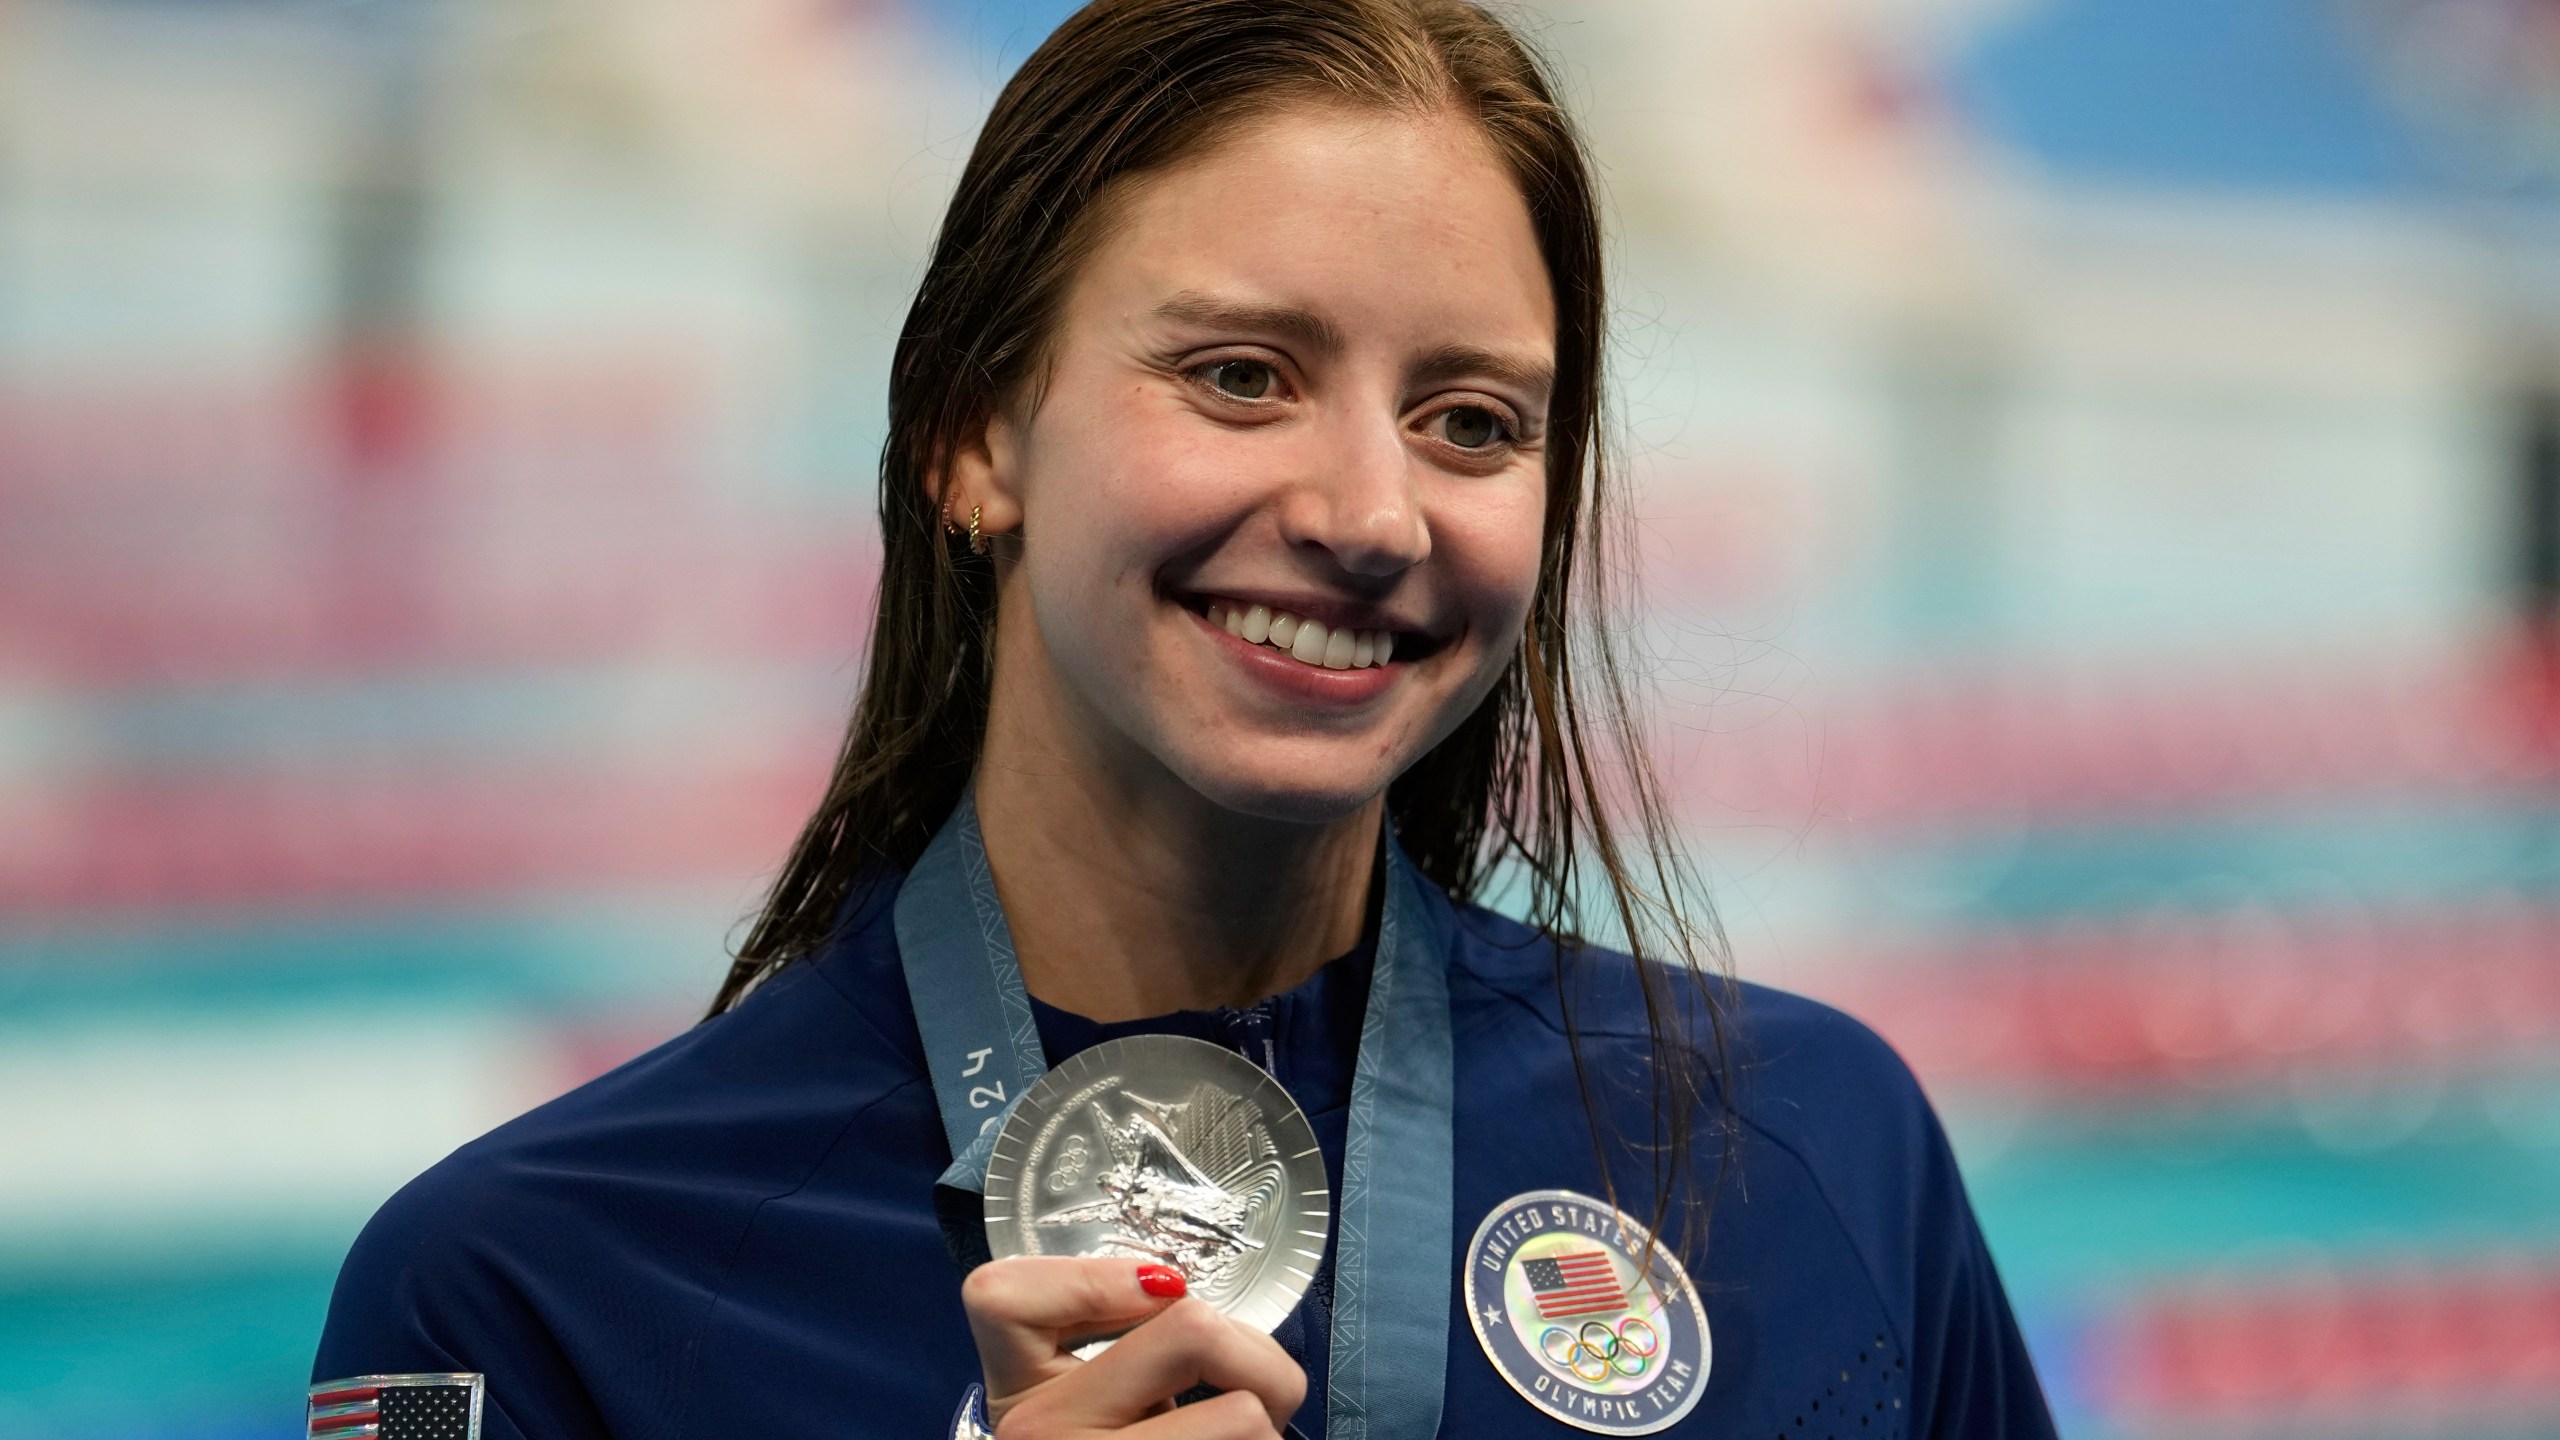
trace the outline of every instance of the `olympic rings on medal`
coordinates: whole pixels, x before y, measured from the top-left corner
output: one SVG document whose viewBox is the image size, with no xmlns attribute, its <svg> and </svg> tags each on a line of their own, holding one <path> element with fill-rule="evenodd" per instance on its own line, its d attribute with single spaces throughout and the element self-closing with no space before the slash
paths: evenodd
<svg viewBox="0 0 2560 1440">
<path fill-rule="evenodd" d="M 1628 1315 L 1614 1325 L 1596 1319 L 1584 1321 L 1576 1332 L 1550 1325 L 1541 1335 L 1539 1347 L 1549 1361 L 1565 1368 L 1586 1383 L 1601 1383 L 1614 1374 L 1628 1379 L 1643 1376 L 1660 1347 L 1660 1334 L 1653 1325 L 1640 1316 Z"/>
</svg>

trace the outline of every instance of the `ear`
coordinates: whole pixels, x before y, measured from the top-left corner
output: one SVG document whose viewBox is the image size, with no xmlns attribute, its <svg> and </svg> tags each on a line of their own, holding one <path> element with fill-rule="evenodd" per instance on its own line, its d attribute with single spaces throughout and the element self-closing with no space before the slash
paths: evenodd
<svg viewBox="0 0 2560 1440">
<path fill-rule="evenodd" d="M 963 436 L 937 468 L 938 503 L 954 525 L 965 529 L 973 507 L 980 512 L 980 532 L 984 535 L 1006 534 L 1020 528 L 1024 510 L 1020 490 L 1021 451 L 1019 427 L 1000 405 Z"/>
</svg>

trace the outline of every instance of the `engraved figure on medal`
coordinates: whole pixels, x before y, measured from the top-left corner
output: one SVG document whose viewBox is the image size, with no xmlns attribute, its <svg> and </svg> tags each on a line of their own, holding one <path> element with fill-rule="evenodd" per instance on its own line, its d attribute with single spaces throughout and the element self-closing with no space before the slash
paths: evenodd
<svg viewBox="0 0 2560 1440">
<path fill-rule="evenodd" d="M 1232 1286 L 1248 1253 L 1265 1249 L 1282 1177 L 1274 1147 L 1238 1096 L 1202 1082 L 1184 1100 L 1169 1103 L 1125 1092 L 1125 1119 L 1116 1120 L 1101 1100 L 1088 1104 L 1091 1121 L 1106 1143 L 1112 1162 L 1092 1176 L 1101 1198 L 1034 1216 L 1036 1226 L 1103 1226 L 1109 1231 L 1086 1253 L 1127 1255 L 1172 1265 L 1211 1300 Z M 1046 1188 L 1056 1192 L 1072 1172 L 1061 1165 Z"/>
<path fill-rule="evenodd" d="M 1283 1088 L 1241 1056 L 1205 1042 L 1168 1035 L 1115 1040 L 1071 1058 L 1033 1086 L 999 1135 L 989 1163 L 984 1205 L 993 1254 L 1110 1255 L 1167 1264 L 1182 1272 L 1193 1294 L 1241 1320 L 1270 1330 L 1296 1305 L 1321 1260 L 1330 1220 L 1329 1188 L 1311 1129 Z"/>
</svg>

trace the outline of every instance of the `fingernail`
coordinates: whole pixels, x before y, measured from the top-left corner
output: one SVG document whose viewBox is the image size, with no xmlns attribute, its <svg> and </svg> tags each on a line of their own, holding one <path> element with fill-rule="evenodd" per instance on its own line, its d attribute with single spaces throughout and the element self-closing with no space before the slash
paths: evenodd
<svg viewBox="0 0 2560 1440">
<path fill-rule="evenodd" d="M 1187 1293 L 1187 1281 L 1179 1271 L 1164 1265 L 1148 1264 L 1137 1267 L 1136 1275 L 1143 1290 L 1150 1295 L 1163 1298 L 1181 1298 Z"/>
</svg>

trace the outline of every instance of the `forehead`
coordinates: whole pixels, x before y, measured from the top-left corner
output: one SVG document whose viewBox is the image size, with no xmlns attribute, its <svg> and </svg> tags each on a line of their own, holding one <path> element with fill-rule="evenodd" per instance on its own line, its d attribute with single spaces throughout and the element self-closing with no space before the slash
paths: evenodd
<svg viewBox="0 0 2560 1440">
<path fill-rule="evenodd" d="M 1114 204 L 1113 215 L 1069 290 L 1069 323 L 1128 320 L 1183 292 L 1304 308 L 1332 322 L 1354 343 L 1430 345 L 1461 342 L 1551 356 L 1555 329 L 1552 291 L 1526 202 L 1487 137 L 1464 117 L 1300 105 L 1243 121 L 1184 162 L 1140 179 Z"/>
</svg>

